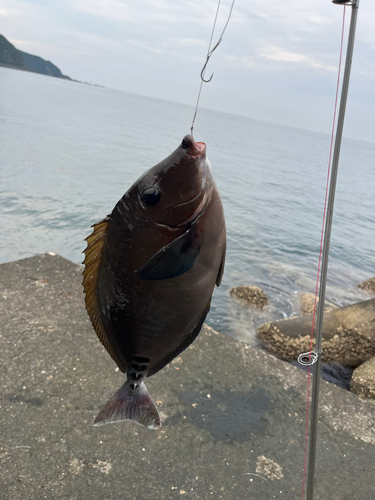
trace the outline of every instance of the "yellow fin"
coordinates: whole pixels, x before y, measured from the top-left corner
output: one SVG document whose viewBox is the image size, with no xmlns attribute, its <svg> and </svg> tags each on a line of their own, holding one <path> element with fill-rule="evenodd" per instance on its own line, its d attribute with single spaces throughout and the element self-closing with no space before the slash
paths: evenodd
<svg viewBox="0 0 375 500">
<path fill-rule="evenodd" d="M 85 257 L 84 263 L 85 267 L 83 273 L 83 282 L 85 297 L 86 308 L 88 312 L 93 327 L 98 337 L 110 355 L 122 371 L 126 372 L 126 367 L 115 352 L 102 323 L 99 312 L 97 292 L 97 285 L 103 245 L 104 245 L 107 228 L 110 221 L 110 216 L 93 225 L 94 230 L 86 239 L 88 245 L 84 251 Z"/>
</svg>

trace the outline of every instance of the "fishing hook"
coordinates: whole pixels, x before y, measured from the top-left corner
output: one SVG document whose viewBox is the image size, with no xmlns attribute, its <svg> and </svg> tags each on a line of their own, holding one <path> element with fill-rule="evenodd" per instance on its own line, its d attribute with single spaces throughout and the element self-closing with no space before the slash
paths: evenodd
<svg viewBox="0 0 375 500">
<path fill-rule="evenodd" d="M 210 78 L 206 80 L 204 77 L 207 65 L 213 53 L 217 48 L 221 42 L 222 41 L 222 36 L 213 48 L 212 51 L 211 49 L 207 55 L 207 58 L 205 63 L 202 69 L 201 74 L 201 79 L 204 83 L 208 83 L 212 80 L 214 73 L 211 74 Z"/>
<path fill-rule="evenodd" d="M 221 0 L 219 0 L 216 12 L 216 14 L 210 40 L 207 54 L 206 61 L 201 71 L 200 75 L 201 81 L 194 113 L 193 119 L 191 127 L 191 135 L 193 135 L 194 125 L 197 113 L 202 89 L 203 83 L 209 83 L 212 79 L 214 74 L 213 72 L 208 80 L 204 78 L 208 63 L 213 53 L 217 48 L 221 42 L 224 34 L 228 25 L 232 12 L 235 1 L 236 0 L 232 0 L 230 11 L 225 25 L 222 31 L 218 41 L 211 50 L 211 45 L 215 29 L 217 19 L 220 6 Z"/>
<path fill-rule="evenodd" d="M 209 57 L 207 57 L 207 59 L 202 69 L 201 74 L 201 79 L 204 83 L 208 83 L 212 80 L 213 76 L 214 73 L 212 73 L 210 78 L 206 80 L 204 77 L 204 75 L 209 59 Z"/>
</svg>

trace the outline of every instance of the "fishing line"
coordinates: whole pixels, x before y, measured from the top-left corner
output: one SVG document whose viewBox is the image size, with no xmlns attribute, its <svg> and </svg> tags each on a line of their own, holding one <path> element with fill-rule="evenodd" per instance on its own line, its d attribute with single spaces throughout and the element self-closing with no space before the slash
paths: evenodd
<svg viewBox="0 0 375 500">
<path fill-rule="evenodd" d="M 210 39 L 205 63 L 201 71 L 200 77 L 201 79 L 196 105 L 191 127 L 191 135 L 193 135 L 194 124 L 198 110 L 199 103 L 203 85 L 203 83 L 209 83 L 213 77 L 213 72 L 209 79 L 205 81 L 205 74 L 207 67 L 207 65 L 213 53 L 217 48 L 222 41 L 222 38 L 225 32 L 230 20 L 235 0 L 233 0 L 231 6 L 228 18 L 220 36 L 218 41 L 212 49 L 211 48 L 213 38 L 217 20 L 221 2 L 221 0 L 219 0 L 217 8 L 213 26 Z"/>
<path fill-rule="evenodd" d="M 302 494 L 302 500 L 304 500 L 305 496 L 306 473 L 307 467 L 308 434 L 309 412 L 310 388 L 311 366 L 316 362 L 317 358 L 313 361 L 311 358 L 313 351 L 313 342 L 315 322 L 316 310 L 320 276 L 322 252 L 323 248 L 324 231 L 328 197 L 330 173 L 331 173 L 331 163 L 335 130 L 337 109 L 341 73 L 342 59 L 345 25 L 345 20 L 346 6 L 344 6 L 343 13 L 341 40 L 337 82 L 332 130 L 331 137 L 329 158 L 328 167 L 323 215 L 323 220 L 321 233 L 321 237 L 317 276 L 313 313 L 310 343 L 310 349 L 309 353 L 305 353 L 300 356 L 300 364 L 304 356 L 310 357 L 310 363 L 308 367 L 307 396 L 306 419 L 305 449 Z M 321 353 L 317 353 L 318 357 Z"/>
</svg>

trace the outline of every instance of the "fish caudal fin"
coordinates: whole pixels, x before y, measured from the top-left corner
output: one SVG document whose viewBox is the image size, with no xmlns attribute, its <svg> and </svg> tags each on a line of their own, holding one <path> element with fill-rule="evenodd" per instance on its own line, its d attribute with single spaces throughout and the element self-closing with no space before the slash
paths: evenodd
<svg viewBox="0 0 375 500">
<path fill-rule="evenodd" d="M 126 420 L 132 420 L 139 424 L 151 429 L 157 429 L 161 427 L 160 417 L 156 407 L 145 385 L 143 382 L 137 383 L 131 382 L 127 380 L 123 385 L 112 397 L 102 409 L 95 420 L 94 425 L 99 425 L 118 422 Z"/>
</svg>

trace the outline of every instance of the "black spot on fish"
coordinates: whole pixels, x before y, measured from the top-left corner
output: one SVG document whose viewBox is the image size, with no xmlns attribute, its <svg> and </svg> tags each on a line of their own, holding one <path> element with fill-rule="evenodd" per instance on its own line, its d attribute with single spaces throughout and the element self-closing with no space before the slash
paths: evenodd
<svg viewBox="0 0 375 500">
<path fill-rule="evenodd" d="M 149 366 L 145 365 L 132 364 L 130 368 L 138 372 L 142 372 L 147 371 L 148 367 Z"/>
<path fill-rule="evenodd" d="M 137 363 L 149 363 L 150 361 L 150 359 L 145 357 L 138 356 L 134 356 L 133 358 L 132 356 L 132 360 L 136 362 Z"/>
</svg>

